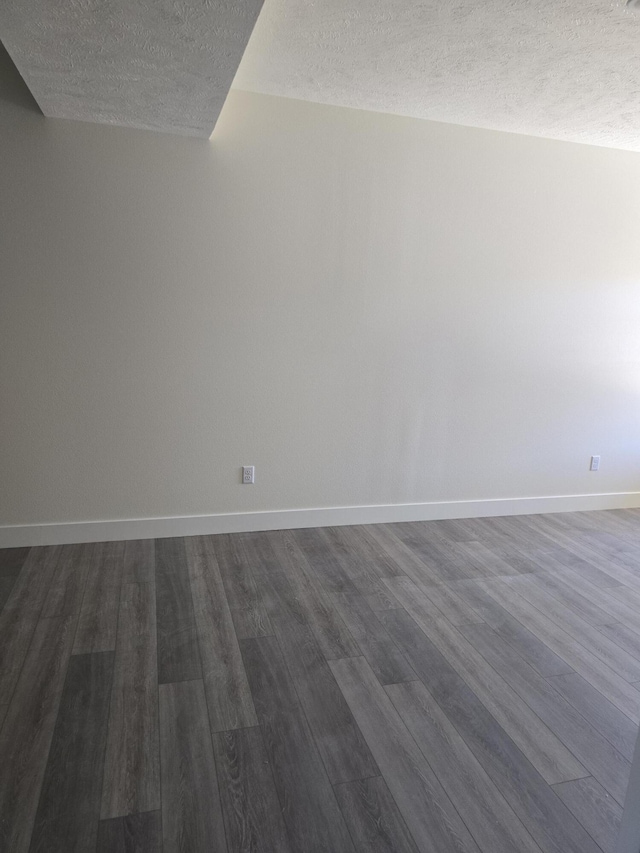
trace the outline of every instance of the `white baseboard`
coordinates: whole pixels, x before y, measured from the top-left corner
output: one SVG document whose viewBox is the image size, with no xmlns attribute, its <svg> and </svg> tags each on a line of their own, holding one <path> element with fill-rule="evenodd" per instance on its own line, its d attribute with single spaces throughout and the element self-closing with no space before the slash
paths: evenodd
<svg viewBox="0 0 640 853">
<path fill-rule="evenodd" d="M 596 510 L 640 507 L 640 492 L 619 493 L 418 503 L 282 510 L 254 512 L 187 516 L 6 526 L 0 526 L 0 548 L 182 536 L 310 527 L 352 525 L 412 521 Z"/>
</svg>

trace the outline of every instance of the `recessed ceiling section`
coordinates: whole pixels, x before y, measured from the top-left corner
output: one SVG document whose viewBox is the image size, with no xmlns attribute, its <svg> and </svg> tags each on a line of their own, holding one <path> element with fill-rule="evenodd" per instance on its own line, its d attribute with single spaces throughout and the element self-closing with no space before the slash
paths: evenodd
<svg viewBox="0 0 640 853">
<path fill-rule="evenodd" d="M 0 0 L 0 37 L 45 116 L 134 127 L 204 137 L 211 134 L 260 11 L 262 0 L 85 0 Z"/>
<path fill-rule="evenodd" d="M 256 92 L 453 123 L 640 151 L 640 14 L 625 0 L 477 0 L 473 3 L 442 0 L 267 0 L 239 69 L 233 86 Z"/>
</svg>

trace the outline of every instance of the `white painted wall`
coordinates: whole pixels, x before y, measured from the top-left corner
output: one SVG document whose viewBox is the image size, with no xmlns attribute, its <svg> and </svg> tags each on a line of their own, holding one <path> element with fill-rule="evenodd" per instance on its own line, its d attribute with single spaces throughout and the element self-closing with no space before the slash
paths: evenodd
<svg viewBox="0 0 640 853">
<path fill-rule="evenodd" d="M 640 491 L 640 155 L 232 91 L 212 143 L 41 118 L 15 90 L 6 72 L 0 88 L 0 524 L 12 525 L 321 507 Z M 240 465 L 256 464 L 256 486 L 240 486 Z M 592 452 L 603 457 L 599 474 L 587 471 Z"/>
</svg>

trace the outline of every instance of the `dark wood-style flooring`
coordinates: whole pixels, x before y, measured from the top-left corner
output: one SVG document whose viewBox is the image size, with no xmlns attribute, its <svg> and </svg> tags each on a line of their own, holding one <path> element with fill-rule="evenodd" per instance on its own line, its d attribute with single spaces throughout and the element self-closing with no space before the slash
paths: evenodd
<svg viewBox="0 0 640 853">
<path fill-rule="evenodd" d="M 366 853 L 612 853 L 640 717 L 640 509 L 603 512 L 366 526 L 3 550 L 0 558 L 0 851 L 17 853 Z"/>
</svg>

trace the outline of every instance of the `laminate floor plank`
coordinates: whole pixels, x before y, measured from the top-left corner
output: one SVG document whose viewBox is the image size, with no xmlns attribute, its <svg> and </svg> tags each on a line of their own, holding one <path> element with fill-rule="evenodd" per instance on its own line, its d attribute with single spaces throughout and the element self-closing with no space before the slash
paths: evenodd
<svg viewBox="0 0 640 853">
<path fill-rule="evenodd" d="M 36 628 L 0 734 L 0 849 L 17 853 L 28 851 L 41 788 L 73 642 L 76 619 L 70 616 L 40 621 Z"/>
<path fill-rule="evenodd" d="M 563 567 L 577 574 L 580 578 L 601 589 L 608 589 L 617 587 L 621 582 L 607 573 L 606 566 L 600 565 L 603 561 L 598 561 L 598 566 L 562 547 L 557 546 L 549 550 L 550 564 Z"/>
<path fill-rule="evenodd" d="M 403 579 L 388 580 L 387 584 L 417 624 L 447 659 L 545 779 L 549 783 L 573 779 L 588 775 L 585 769 L 572 754 L 520 697 L 457 630 L 442 618 L 435 618 L 423 604 L 418 587 L 413 588 Z"/>
<path fill-rule="evenodd" d="M 531 583 L 549 594 L 565 607 L 576 614 L 590 625 L 595 627 L 612 623 L 612 614 L 582 593 L 582 585 L 578 588 L 569 584 L 560 576 L 552 570 L 531 577 Z M 601 594 L 601 602 L 605 596 Z"/>
<path fill-rule="evenodd" d="M 614 853 L 622 816 L 622 809 L 594 778 L 589 778 L 564 783 L 554 786 L 555 791 L 569 809 L 585 828 L 600 847 L 604 853 Z"/>
<path fill-rule="evenodd" d="M 330 538 L 330 528 L 317 527 L 291 531 L 291 534 L 304 555 L 316 578 L 327 592 L 336 593 L 349 593 L 353 595 L 362 590 L 355 584 L 353 578 L 361 578 L 358 569 L 354 569 L 348 561 L 340 559 L 339 553 Z M 362 581 L 366 584 L 369 579 L 368 574 Z M 343 551 L 344 547 L 341 542 L 338 547 Z M 371 588 L 367 587 L 364 591 L 369 592 Z M 378 579 L 374 576 L 373 581 Z"/>
<path fill-rule="evenodd" d="M 612 588 L 607 591 L 607 600 L 613 598 L 631 605 L 637 612 L 640 607 L 640 591 L 632 588 L 621 585 L 621 586 Z"/>
<path fill-rule="evenodd" d="M 404 610 L 391 610 L 381 615 L 388 630 L 404 651 L 423 683 L 467 744 L 488 775 L 544 853 L 600 853 L 599 849 L 581 826 L 465 682 L 409 615 Z"/>
<path fill-rule="evenodd" d="M 507 577 L 521 574 L 521 572 L 501 558 L 497 552 L 493 551 L 482 542 L 464 542 L 455 544 L 454 548 L 460 562 L 470 574 L 471 568 L 475 577 Z"/>
<path fill-rule="evenodd" d="M 103 651 L 111 651 L 115 649 L 124 553 L 124 542 L 109 542 L 96 545 L 94 553 L 97 557 L 90 562 L 78 621 L 73 654 L 84 654 Z"/>
<path fill-rule="evenodd" d="M 383 778 L 378 776 L 360 780 L 356 780 L 335 786 L 336 795 L 346 822 L 351 834 L 357 853 L 419 853 Z"/>
<path fill-rule="evenodd" d="M 229 853 L 294 853 L 289 841 L 275 787 L 271 768 L 259 728 L 255 727 L 213 734 L 213 740 Z"/>
<path fill-rule="evenodd" d="M 101 811 L 101 819 L 158 811 L 161 804 L 160 781 L 160 762 L 155 587 L 152 579 L 146 583 L 124 583 L 122 588 L 109 717 Z"/>
<path fill-rule="evenodd" d="M 609 625 L 600 627 L 601 633 L 616 644 L 622 649 L 640 661 L 640 632 L 626 624 L 616 622 Z"/>
<path fill-rule="evenodd" d="M 201 679 L 161 684 L 159 690 L 162 804 L 163 853 L 226 853 L 227 849 L 204 688 Z"/>
<path fill-rule="evenodd" d="M 69 664 L 51 745 L 30 847 L 30 853 L 82 853 L 96 849 L 108 711 L 113 672 L 113 652 L 101 652 L 93 654 L 73 656 Z"/>
<path fill-rule="evenodd" d="M 405 568 L 405 574 L 409 575 L 426 583 L 431 579 L 438 581 L 449 582 L 467 579 L 475 576 L 474 570 L 463 565 L 456 550 L 456 543 L 448 543 L 429 534 L 428 529 L 424 524 L 417 523 L 413 524 L 392 524 L 383 526 L 383 530 L 389 532 L 403 543 L 423 565 L 420 575 L 414 575 L 413 571 L 419 571 L 421 566 L 411 565 L 402 554 L 404 561 L 401 565 L 412 568 Z"/>
<path fill-rule="evenodd" d="M 629 683 L 612 671 L 598 658 L 571 637 L 526 600 L 519 596 L 515 590 L 499 580 L 498 583 L 484 584 L 484 588 L 506 609 L 567 663 L 636 723 L 640 722 L 640 705 L 638 693 Z"/>
<path fill-rule="evenodd" d="M 378 768 L 328 665 L 311 630 L 305 626 L 297 625 L 278 632 L 279 643 L 297 694 L 311 729 L 331 783 L 335 784 L 368 777 L 378 774 Z"/>
<path fill-rule="evenodd" d="M 7 610 L 19 613 L 39 616 L 50 588 L 62 550 L 62 546 L 46 546 L 31 548 L 18 574 L 14 575 L 15 580 L 3 611 L 3 615 Z M 2 621 L 0 617 L 0 638 L 2 638 Z M 5 644 L 1 641 L 0 646 Z"/>
<path fill-rule="evenodd" d="M 9 575 L 7 576 L 0 577 L 0 613 L 1 613 L 8 599 L 16 581 L 17 575 Z"/>
<path fill-rule="evenodd" d="M 101 821 L 99 825 L 96 853 L 162 853 L 162 823 L 160 810 L 146 813 L 136 814 Z"/>
<path fill-rule="evenodd" d="M 63 545 L 50 588 L 41 613 L 42 619 L 79 613 L 84 595 L 86 579 L 93 561 L 95 546 L 91 544 Z"/>
<path fill-rule="evenodd" d="M 334 594 L 333 598 L 339 612 L 382 685 L 415 679 L 415 673 L 376 615 L 360 595 Z"/>
<path fill-rule="evenodd" d="M 239 537 L 230 535 L 211 536 L 212 545 L 222 578 L 237 637 L 239 639 L 272 635 L 273 631 L 266 609 L 256 587 L 251 568 Z"/>
<path fill-rule="evenodd" d="M 633 607 L 622 598 L 618 597 L 617 590 L 626 591 L 628 587 L 621 585 L 614 587 L 603 588 L 595 585 L 580 575 L 577 571 L 561 566 L 556 566 L 553 570 L 554 579 L 565 587 L 578 592 L 581 597 L 589 601 L 607 614 L 607 619 L 599 622 L 599 627 L 619 620 L 636 627 L 640 630 L 640 615 L 637 609 Z"/>
<path fill-rule="evenodd" d="M 555 688 L 598 731 L 628 760 L 632 760 L 635 744 L 638 734 L 638 726 L 576 672 L 552 677 L 548 679 Z"/>
<path fill-rule="evenodd" d="M 550 650 L 546 644 L 527 629 L 474 581 L 457 582 L 454 587 L 458 593 L 470 606 L 474 608 L 490 627 L 521 655 L 537 672 L 545 677 L 573 672 L 572 668 L 560 657 Z"/>
<path fill-rule="evenodd" d="M 444 853 L 456 851 L 479 851 L 478 847 L 430 766 L 420 751 L 364 657 L 330 661 L 333 673 L 369 745 L 392 795 L 419 850 L 428 853 L 434 850 Z"/>
<path fill-rule="evenodd" d="M 414 547 L 415 531 L 411 534 L 410 525 L 402 524 L 382 524 L 367 527 L 370 541 L 374 542 L 379 553 L 397 570 L 393 572 L 389 571 L 382 577 L 406 575 L 419 582 L 436 583 L 441 581 L 441 567 L 431 562 L 429 558 L 421 556 L 419 548 Z M 409 541 L 405 543 L 405 536 Z"/>
<path fill-rule="evenodd" d="M 489 777 L 461 736 L 421 681 L 392 685 L 385 689 L 396 709 L 480 848 L 488 853 L 540 853 L 540 849 Z"/>
<path fill-rule="evenodd" d="M 13 577 L 17 576 L 26 560 L 30 550 L 30 547 L 17 547 L 15 548 L 8 548 L 0 549 L 0 577 Z"/>
<path fill-rule="evenodd" d="M 328 527 L 314 530 L 296 531 L 292 534 L 294 539 L 305 555 L 317 578 L 326 590 L 331 593 L 364 594 L 373 594 L 378 588 L 380 578 L 374 567 L 363 558 L 353 540 L 353 533 L 345 529 Z"/>
<path fill-rule="evenodd" d="M 210 537 L 191 537 L 186 540 L 187 563 L 191 585 L 202 667 L 202 672 L 211 728 L 212 732 L 258 725 L 254 707 L 233 623 L 217 561 Z"/>
<path fill-rule="evenodd" d="M 0 613 L 1 613 L 9 597 L 29 553 L 30 548 L 12 548 L 0 550 Z"/>
<path fill-rule="evenodd" d="M 39 619 L 37 614 L 23 613 L 18 609 L 5 607 L 0 615 L 0 696 L 8 702 L 11 698 L 20 673 Z"/>
<path fill-rule="evenodd" d="M 382 524 L 10 549 L 0 549 L 0 849 L 14 853 L 63 850 L 87 853 L 356 853 L 461 853 L 598 853 L 611 849 L 640 720 L 640 509 Z"/>
<path fill-rule="evenodd" d="M 594 655 L 600 659 L 613 671 L 629 682 L 640 680 L 640 662 L 607 638 L 597 629 L 586 623 L 583 619 L 544 590 L 537 578 L 530 576 L 521 576 L 503 580 L 531 604 Z"/>
<path fill-rule="evenodd" d="M 253 535 L 244 540 L 246 550 L 256 567 L 255 576 L 259 591 L 263 595 L 272 625 L 277 629 L 302 624 L 311 628 L 326 658 L 350 656 L 360 654 L 360 650 L 337 612 L 329 596 L 313 579 L 303 554 L 290 534 L 274 533 Z"/>
<path fill-rule="evenodd" d="M 484 621 L 481 615 L 464 601 L 458 594 L 453 586 L 448 586 L 443 583 L 430 584 L 416 583 L 418 587 L 425 596 L 430 599 L 440 612 L 452 625 L 457 626 L 473 623 L 479 623 Z"/>
<path fill-rule="evenodd" d="M 465 636 L 540 718 L 569 749 L 587 770 L 622 804 L 626 793 L 630 770 L 630 762 L 557 691 L 551 683 L 538 674 L 486 625 L 469 625 L 461 629 Z"/>
<path fill-rule="evenodd" d="M 342 534 L 349 537 L 353 548 L 357 550 L 361 560 L 370 565 L 379 578 L 402 576 L 405 572 L 408 560 L 404 565 L 400 564 L 388 540 L 386 526 L 370 525 L 359 525 L 357 526 L 339 528 Z"/>
<path fill-rule="evenodd" d="M 158 539 L 155 544 L 156 560 L 156 589 L 158 678 L 160 684 L 199 679 L 202 674 L 195 618 L 184 539 L 176 538 Z"/>
<path fill-rule="evenodd" d="M 295 853 L 353 853 L 354 848 L 308 724 L 275 637 L 241 640 L 241 647 L 267 754 L 271 763 L 275 784 L 292 847 Z"/>
<path fill-rule="evenodd" d="M 142 540 L 128 540 L 125 545 L 122 582 L 127 584 L 134 583 L 155 583 L 155 542 L 152 538 Z"/>
</svg>

